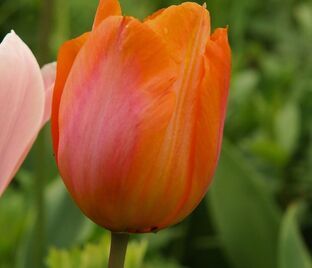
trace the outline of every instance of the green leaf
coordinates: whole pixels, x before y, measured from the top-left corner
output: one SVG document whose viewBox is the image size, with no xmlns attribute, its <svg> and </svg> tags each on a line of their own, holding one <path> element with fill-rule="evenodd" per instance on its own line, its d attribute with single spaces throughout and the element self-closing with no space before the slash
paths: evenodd
<svg viewBox="0 0 312 268">
<path fill-rule="evenodd" d="M 299 215 L 305 208 L 304 203 L 297 203 L 290 206 L 287 211 L 282 220 L 280 233 L 279 244 L 279 262 L 278 268 L 292 268 L 296 267 L 305 268 L 312 268 L 312 263 L 311 258 L 305 245 L 300 232 L 297 219 Z"/>
<path fill-rule="evenodd" d="M 48 249 L 52 247 L 68 247 L 86 241 L 90 236 L 95 226 L 92 222 L 87 219 L 73 202 L 68 193 L 60 178 L 58 178 L 48 185 L 46 195 L 46 217 L 45 221 L 46 225 L 45 231 L 45 238 L 46 244 L 45 251 L 48 252 Z M 35 226 L 34 222 L 36 213 L 32 207 L 32 220 L 29 226 L 29 230 L 25 234 L 18 253 L 18 258 L 16 259 L 17 267 L 34 267 L 33 261 L 34 263 L 35 249 L 34 245 L 35 237 Z"/>
<path fill-rule="evenodd" d="M 282 106 L 278 111 L 275 118 L 275 129 L 276 139 L 279 144 L 284 148 L 288 155 L 292 153 L 296 147 L 299 136 L 300 130 L 300 113 L 297 104 L 293 101 L 289 101 Z"/>
<path fill-rule="evenodd" d="M 99 243 L 93 244 L 90 243 L 81 248 L 76 247 L 69 250 L 64 250 L 53 248 L 50 251 L 46 261 L 48 268 L 77 268 L 75 267 L 84 268 L 99 268 L 106 267 L 108 262 L 110 243 L 109 233 L 107 231 Z M 140 241 L 130 241 L 128 246 L 126 258 L 125 263 L 125 268 L 138 268 L 142 266 L 143 259 L 147 248 L 147 240 L 142 240 Z"/>
<path fill-rule="evenodd" d="M 257 131 L 252 136 L 247 139 L 244 140 L 242 144 L 246 147 L 250 149 L 253 155 L 257 156 L 264 160 L 271 165 L 277 166 L 279 167 L 284 165 L 287 161 L 287 153 L 286 155 L 285 150 L 279 143 L 268 136 L 266 132 L 261 131 Z"/>
<path fill-rule="evenodd" d="M 15 249 L 22 234 L 27 224 L 28 218 L 25 212 L 27 209 L 27 205 L 25 197 L 20 192 L 12 190 L 9 187 L 1 197 L 0 208 L 0 228 L 1 232 L 0 245 L 0 267 L 10 267 L 15 257 Z"/>
<path fill-rule="evenodd" d="M 242 71 L 235 74 L 232 79 L 231 86 L 231 93 L 230 97 L 233 101 L 239 105 L 243 105 L 247 103 L 254 92 L 258 84 L 259 80 L 259 74 L 255 71 L 251 69 L 247 69 L 247 70 Z"/>
<path fill-rule="evenodd" d="M 223 246 L 231 262 L 238 268 L 276 268 L 276 262 L 279 224 L 280 218 L 280 213 L 273 199 L 265 185 L 265 181 L 240 154 L 235 148 L 231 147 L 228 143 L 224 142 L 221 157 L 213 185 L 210 190 L 208 197 L 209 203 L 212 213 L 212 218 L 215 223 L 216 228 Z"/>
<path fill-rule="evenodd" d="M 295 17 L 297 21 L 303 30 L 308 34 L 312 35 L 312 4 L 308 2 L 304 3 L 301 3 L 295 7 Z"/>
<path fill-rule="evenodd" d="M 142 268 L 159 268 L 157 267 L 166 268 L 187 268 L 179 264 L 174 260 L 165 260 L 164 258 L 158 257 L 154 257 L 153 260 L 147 262 L 143 264 Z"/>
<path fill-rule="evenodd" d="M 95 226 L 96 225 L 86 218 L 78 208 L 69 195 L 61 179 L 62 178 L 58 178 L 49 185 L 47 193 L 47 236 L 48 246 L 67 247 L 83 241 L 90 235 L 92 231 Z"/>
</svg>

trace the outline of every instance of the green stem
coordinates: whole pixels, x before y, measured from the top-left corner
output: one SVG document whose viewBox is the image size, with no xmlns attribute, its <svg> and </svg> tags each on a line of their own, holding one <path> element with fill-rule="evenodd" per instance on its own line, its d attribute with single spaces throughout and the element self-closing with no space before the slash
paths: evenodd
<svg viewBox="0 0 312 268">
<path fill-rule="evenodd" d="M 45 145 L 45 129 L 44 129 L 39 135 L 37 139 L 35 147 L 36 159 L 36 171 L 34 184 L 35 194 L 35 200 L 36 212 L 37 212 L 35 225 L 34 244 L 34 249 L 35 247 L 34 254 L 35 254 L 34 259 L 35 267 L 43 267 L 43 259 L 45 247 L 45 201 L 44 197 L 45 179 L 45 160 L 44 162 L 46 150 Z"/>
<path fill-rule="evenodd" d="M 111 244 L 109 260 L 108 268 L 123 268 L 124 266 L 124 262 L 126 254 L 127 247 L 129 236 L 127 233 L 116 233 L 112 232 L 111 235 Z"/>
<path fill-rule="evenodd" d="M 44 266 L 44 258 L 46 247 L 46 239 L 45 235 L 46 229 L 45 201 L 45 197 L 46 169 L 46 165 L 45 160 L 47 152 L 45 138 L 47 129 L 45 127 L 38 136 L 35 146 L 36 160 L 34 187 L 35 191 L 35 205 L 37 214 L 36 217 L 34 235 L 34 268 L 40 268 Z M 48 61 L 50 55 L 49 46 L 52 29 L 51 22 L 53 18 L 53 14 L 54 0 L 41 0 L 39 28 L 38 52 L 37 58 L 41 66 Z"/>
</svg>

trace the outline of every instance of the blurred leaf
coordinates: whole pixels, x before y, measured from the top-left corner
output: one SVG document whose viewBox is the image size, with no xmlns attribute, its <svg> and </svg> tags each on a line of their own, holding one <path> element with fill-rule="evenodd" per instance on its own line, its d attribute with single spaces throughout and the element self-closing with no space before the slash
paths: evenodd
<svg viewBox="0 0 312 268">
<path fill-rule="evenodd" d="M 238 73 L 234 76 L 233 77 L 231 83 L 231 91 L 230 98 L 231 98 L 236 102 L 241 105 L 247 104 L 246 103 L 256 88 L 259 81 L 259 75 L 256 71 L 252 70 L 245 70 Z"/>
<path fill-rule="evenodd" d="M 285 150 L 281 145 L 268 136 L 266 132 L 260 131 L 258 131 L 251 136 L 247 139 L 243 141 L 243 145 L 251 150 L 252 154 L 256 155 L 267 161 L 270 165 L 281 166 L 285 164 L 287 159 L 287 154 L 286 156 Z"/>
<path fill-rule="evenodd" d="M 50 48 L 53 53 L 53 55 L 57 55 L 59 48 L 66 40 L 70 39 L 70 20 L 69 22 L 70 16 L 69 1 L 55 0 L 55 4 L 54 2 L 55 8 L 54 12 L 55 14 L 55 21 L 55 25 L 53 28 L 53 33 L 51 37 Z"/>
<path fill-rule="evenodd" d="M 310 1 L 310 3 L 306 2 L 307 3 L 301 3 L 296 7 L 295 11 L 295 15 L 297 20 L 304 31 L 309 34 L 312 35 L 312 5 Z"/>
<path fill-rule="evenodd" d="M 279 109 L 276 115 L 275 120 L 275 129 L 276 139 L 279 144 L 284 148 L 289 156 L 293 152 L 296 146 L 299 137 L 300 129 L 300 116 L 298 106 L 295 102 L 289 101 L 283 105 L 281 109 Z"/>
<path fill-rule="evenodd" d="M 147 249 L 147 244 L 148 246 L 147 240 L 142 240 L 140 241 L 131 241 L 129 244 L 127 251 L 126 259 L 125 264 L 125 268 L 132 268 L 140 267 L 142 266 L 144 257 Z"/>
<path fill-rule="evenodd" d="M 18 9 L 18 5 L 14 4 L 14 2 L 12 1 L 3 1 L 5 2 L 1 3 L 0 16 L 0 25 L 12 14 Z"/>
<path fill-rule="evenodd" d="M 296 267 L 305 268 L 312 268 L 312 261 L 301 235 L 298 223 L 298 217 L 301 212 L 305 209 L 303 203 L 297 203 L 291 205 L 286 212 L 282 220 L 280 233 L 279 244 L 279 250 L 278 261 L 279 259 L 278 268 L 292 268 Z"/>
<path fill-rule="evenodd" d="M 84 268 L 99 268 L 106 267 L 108 262 L 110 243 L 110 239 L 107 231 L 106 234 L 99 243 L 95 244 L 90 243 L 86 245 L 81 249 L 76 247 L 72 249 L 68 250 L 61 250 L 56 248 L 52 248 L 49 253 L 46 263 L 49 268 L 77 268 L 75 267 Z M 142 266 L 143 259 L 146 251 L 147 245 L 147 240 L 142 240 L 140 241 L 130 241 L 128 246 L 126 258 L 125 263 L 125 268 L 138 268 Z"/>
<path fill-rule="evenodd" d="M 85 217 L 71 198 L 64 185 L 61 179 L 62 178 L 58 178 L 49 185 L 47 192 L 47 213 L 48 211 L 47 220 L 47 238 L 48 244 L 58 247 L 67 247 L 83 241 L 90 235 L 95 224 Z"/>
<path fill-rule="evenodd" d="M 149 15 L 154 11 L 156 11 L 156 5 L 155 1 L 149 1 L 131 0 L 122 0 L 120 1 L 123 12 L 123 14 L 128 15 L 126 16 L 131 16 L 135 17 L 139 19 L 143 19 Z"/>
<path fill-rule="evenodd" d="M 276 268 L 276 263 L 278 232 L 280 215 L 272 197 L 265 186 L 264 181 L 259 175 L 237 151 L 232 147 L 228 143 L 224 142 L 220 161 L 213 185 L 210 190 L 208 196 L 209 203 L 212 211 L 212 217 L 215 222 L 217 230 L 223 243 L 224 248 L 235 267 L 240 268 Z"/>
<path fill-rule="evenodd" d="M 70 31 L 71 29 L 71 38 L 78 36 L 85 32 L 90 31 L 92 28 L 93 21 L 97 6 L 99 1 L 97 0 L 80 1 L 74 0 L 69 0 L 68 3 L 69 7 L 68 14 L 70 14 L 69 20 L 68 20 Z M 60 5 L 59 8 L 62 8 L 62 2 L 64 1 L 60 1 Z"/>
<path fill-rule="evenodd" d="M 10 263 L 15 257 L 15 249 L 20 238 L 25 228 L 26 224 L 28 220 L 28 217 L 25 217 L 27 205 L 25 202 L 24 196 L 17 192 L 8 188 L 1 198 L 0 203 L 0 228 L 1 232 L 0 245 L 0 267 L 10 267 L 10 265 L 6 266 L 6 263 Z"/>
<path fill-rule="evenodd" d="M 159 268 L 157 267 L 166 268 L 186 268 L 183 266 L 179 265 L 176 261 L 172 260 L 166 260 L 162 258 L 158 257 L 160 258 L 155 257 L 152 261 L 149 261 L 143 264 L 142 268 Z"/>
<path fill-rule="evenodd" d="M 56 178 L 47 188 L 46 211 L 47 212 L 46 217 L 46 247 L 48 248 L 52 246 L 59 247 L 68 247 L 84 241 L 89 237 L 95 225 L 86 218 L 70 198 L 60 178 Z M 21 246 L 17 263 L 18 267 L 33 267 L 33 263 L 34 249 L 33 245 L 34 239 L 34 225 L 32 222 L 29 231 L 25 235 L 23 242 Z M 35 211 L 33 211 L 33 216 L 35 215 Z"/>
<path fill-rule="evenodd" d="M 168 228 L 160 231 L 156 233 L 150 233 L 144 234 L 142 235 L 146 240 L 147 238 L 149 246 L 148 248 L 148 252 L 154 252 L 166 247 L 171 241 L 176 239 L 182 236 L 185 230 L 181 227 L 183 226 L 173 226 L 175 227 Z"/>
</svg>

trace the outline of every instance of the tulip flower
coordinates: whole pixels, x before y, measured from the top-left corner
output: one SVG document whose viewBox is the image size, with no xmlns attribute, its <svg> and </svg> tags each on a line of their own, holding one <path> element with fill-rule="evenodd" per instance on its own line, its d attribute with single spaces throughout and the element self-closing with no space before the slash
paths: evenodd
<svg viewBox="0 0 312 268">
<path fill-rule="evenodd" d="M 114 232 L 140 233 L 156 231 L 179 222 L 187 216 L 199 203 L 205 194 L 214 174 L 220 151 L 230 77 L 231 54 L 228 42 L 226 28 L 218 28 L 211 35 L 209 14 L 206 8 L 195 3 L 186 3 L 161 10 L 147 18 L 143 22 L 131 17 L 122 16 L 119 4 L 116 0 L 101 0 L 98 7 L 92 30 L 75 39 L 66 42 L 60 49 L 58 57 L 57 74 L 52 107 L 52 132 L 55 156 L 61 175 L 68 190 L 84 214 L 96 223 Z"/>
<path fill-rule="evenodd" d="M 4 39 L 0 45 L 0 71 L 1 75 L 0 84 L 0 123 L 1 127 L 0 134 L 0 152 L 1 156 L 0 169 L 0 195 L 1 195 L 19 168 L 33 144 L 38 133 L 41 128 L 49 119 L 55 75 L 55 63 L 48 64 L 41 70 L 33 54 L 24 42 L 12 31 Z"/>
</svg>

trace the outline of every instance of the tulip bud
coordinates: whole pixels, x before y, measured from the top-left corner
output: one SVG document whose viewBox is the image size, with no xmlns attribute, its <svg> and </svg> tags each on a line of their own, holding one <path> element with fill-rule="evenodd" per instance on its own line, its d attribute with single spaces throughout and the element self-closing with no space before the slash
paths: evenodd
<svg viewBox="0 0 312 268">
<path fill-rule="evenodd" d="M 53 98 L 52 119 L 52 130 L 55 156 L 62 177 L 67 188 L 82 211 L 97 224 L 116 232 L 147 232 L 159 230 L 182 220 L 197 206 L 206 192 L 216 168 L 220 150 L 229 84 L 231 54 L 227 38 L 227 29 L 218 29 L 210 35 L 210 18 L 206 8 L 194 3 L 187 3 L 162 10 L 147 18 L 142 22 L 132 17 L 122 17 L 118 1 L 114 0 L 102 0 L 99 5 L 92 31 L 67 42 L 61 47 L 58 58 L 56 85 Z"/>
</svg>

